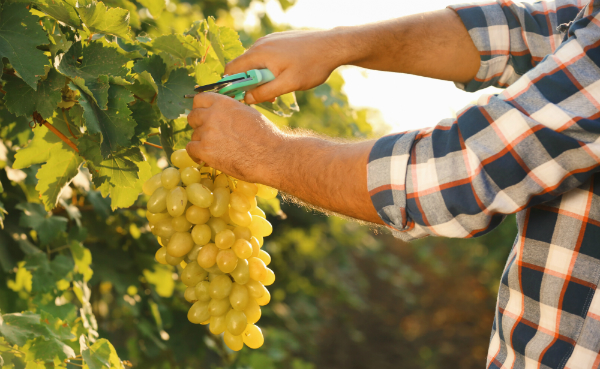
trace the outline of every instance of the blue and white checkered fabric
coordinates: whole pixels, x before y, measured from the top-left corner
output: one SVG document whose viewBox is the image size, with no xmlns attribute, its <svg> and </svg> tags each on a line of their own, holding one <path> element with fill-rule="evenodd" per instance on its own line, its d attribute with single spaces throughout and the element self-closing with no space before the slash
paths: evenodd
<svg viewBox="0 0 600 369">
<path fill-rule="evenodd" d="M 381 217 L 397 237 L 407 240 L 431 235 L 468 238 L 486 234 L 499 224 L 506 214 L 517 213 L 518 234 L 502 277 L 488 355 L 488 368 L 597 368 L 600 364 L 600 293 L 596 293 L 600 276 L 600 1 L 563 0 L 523 4 L 499 0 L 476 4 L 464 4 L 451 6 L 463 21 L 481 55 L 481 67 L 475 79 L 460 88 L 473 91 L 492 85 L 507 88 L 500 94 L 481 98 L 476 105 L 466 107 L 453 119 L 443 120 L 434 128 L 389 135 L 378 140 L 371 152 L 368 167 L 368 185 L 373 204 Z M 573 21 L 566 33 L 556 27 Z"/>
</svg>

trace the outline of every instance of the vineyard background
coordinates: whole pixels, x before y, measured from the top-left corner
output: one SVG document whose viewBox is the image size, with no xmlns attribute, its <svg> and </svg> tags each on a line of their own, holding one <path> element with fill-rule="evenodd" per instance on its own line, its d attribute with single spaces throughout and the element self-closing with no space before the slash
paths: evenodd
<svg viewBox="0 0 600 369">
<path fill-rule="evenodd" d="M 266 340 L 262 349 L 231 353 L 202 326 L 190 324 L 185 316 L 189 305 L 183 298 L 184 285 L 175 279 L 174 269 L 156 264 L 152 257 L 159 245 L 149 231 L 143 209 L 147 197 L 114 192 L 81 174 L 54 199 L 59 202 L 55 208 L 47 195 L 39 197 L 45 164 L 40 150 L 30 150 L 29 165 L 15 165 L 17 152 L 27 147 L 35 132 L 53 143 L 61 143 L 43 127 L 30 128 L 31 115 L 10 109 L 10 84 L 19 82 L 0 46 L 0 54 L 5 56 L 0 121 L 0 207 L 6 210 L 0 237 L 0 292 L 0 367 L 25 368 L 65 367 L 74 369 L 80 366 L 64 363 L 65 358 L 80 355 L 72 363 L 92 368 L 120 367 L 119 358 L 138 368 L 388 368 L 476 368 L 484 365 L 500 273 L 516 232 L 514 218 L 509 217 L 494 233 L 474 240 L 425 239 L 408 245 L 361 225 L 335 217 L 327 217 L 287 203 L 263 202 L 275 230 L 263 246 L 274 257 L 271 266 L 278 278 L 271 289 L 272 302 L 264 308 L 261 323 Z M 91 32 L 87 41 L 120 46 L 119 54 L 137 74 L 132 60 L 153 60 L 150 54 L 159 46 L 138 47 L 160 36 L 221 27 L 234 27 L 231 7 L 246 9 L 250 1 L 210 0 L 197 2 L 108 0 L 104 5 L 129 10 L 130 35 L 142 36 L 136 47 L 119 44 L 118 36 Z M 343 79 L 336 73 L 325 84 L 310 91 L 295 93 L 299 111 L 286 118 L 295 105 L 289 95 L 277 106 L 264 106 L 280 115 L 261 110 L 278 125 L 310 129 L 329 136 L 356 139 L 379 137 L 387 128 L 370 124 L 367 109 L 352 109 L 342 91 Z M 139 149 L 146 159 L 136 161 L 139 179 L 158 172 L 166 164 L 164 151 L 142 142 L 178 148 L 186 138 L 185 122 L 168 108 L 147 110 L 131 108 L 135 120 L 152 122 L 137 126 L 129 147 Z M 48 15 L 73 17 L 59 1 L 5 2 L 0 18 L 0 34 L 7 23 L 8 10 L 31 8 L 45 30 L 56 29 Z M 223 70 L 214 49 L 208 58 L 200 55 L 199 69 L 185 63 L 165 66 L 172 71 L 180 68 L 195 69 L 195 83 L 210 83 Z M 61 107 L 43 116 L 52 126 L 89 134 L 78 110 L 83 101 L 63 115 Z M 241 43 L 247 47 L 260 36 L 282 30 L 263 14 L 260 28 L 250 34 L 238 29 Z M 223 59 L 242 52 L 234 34 L 222 29 Z M 55 58 L 72 36 L 65 29 L 61 36 L 55 32 L 46 53 Z M 129 85 L 112 75 L 109 85 L 121 87 L 108 91 L 108 104 Z M 119 100 L 140 108 L 155 104 L 152 96 L 134 94 L 137 101 Z M 82 153 L 89 141 L 71 138 Z M 217 21 L 203 25 L 195 22 L 212 16 Z M 61 78 L 52 68 L 46 79 Z M 283 8 L 293 5 L 287 0 L 280 0 Z M 88 2 L 97 9 L 102 3 Z M 11 313 L 28 312 L 19 317 Z"/>
</svg>

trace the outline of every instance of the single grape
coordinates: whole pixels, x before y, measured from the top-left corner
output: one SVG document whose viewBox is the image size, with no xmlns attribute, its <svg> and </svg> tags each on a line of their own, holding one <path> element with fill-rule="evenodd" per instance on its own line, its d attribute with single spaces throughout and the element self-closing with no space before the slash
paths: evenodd
<svg viewBox="0 0 600 369">
<path fill-rule="evenodd" d="M 206 281 L 201 281 L 196 285 L 194 289 L 195 291 L 195 295 L 198 301 L 210 302 L 211 298 L 209 294 L 210 284 L 210 282 Z"/>
<path fill-rule="evenodd" d="M 275 189 L 271 187 L 264 185 L 260 184 L 256 184 L 258 189 L 257 195 L 256 196 L 266 199 L 271 199 L 276 197 L 278 193 L 279 192 Z"/>
<path fill-rule="evenodd" d="M 246 307 L 250 298 L 248 290 L 244 285 L 237 283 L 233 283 L 232 288 L 229 295 L 229 300 L 232 308 L 238 311 L 243 311 Z"/>
<path fill-rule="evenodd" d="M 209 243 L 201 248 L 198 254 L 197 261 L 200 266 L 206 269 L 212 267 L 216 262 L 217 255 L 220 251 L 214 243 Z"/>
<path fill-rule="evenodd" d="M 238 351 L 242 349 L 243 347 L 243 340 L 242 335 L 232 335 L 227 329 L 224 333 L 224 337 L 223 338 L 225 343 L 230 349 L 234 351 Z"/>
<path fill-rule="evenodd" d="M 163 240 L 170 238 L 174 233 L 175 231 L 173 227 L 171 217 L 168 218 L 164 219 L 163 219 L 154 224 L 154 226 L 155 234 Z"/>
<path fill-rule="evenodd" d="M 259 252 L 258 258 L 259 258 L 263 261 L 265 265 L 269 265 L 271 261 L 271 257 L 266 251 L 261 249 Z"/>
<path fill-rule="evenodd" d="M 238 191 L 233 191 L 230 196 L 230 200 L 229 205 L 230 203 L 231 208 L 239 212 L 246 212 L 250 211 L 251 207 L 251 202 L 246 195 L 245 195 Z"/>
<path fill-rule="evenodd" d="M 261 314 L 261 309 L 257 302 L 253 299 L 249 299 L 248 303 L 244 311 L 244 313 L 246 316 L 249 324 L 254 324 L 259 321 L 262 313 Z"/>
<path fill-rule="evenodd" d="M 171 219 L 172 225 L 174 230 L 178 232 L 185 232 L 189 231 L 192 226 L 192 224 L 186 219 L 185 215 L 181 215 L 177 217 Z"/>
<path fill-rule="evenodd" d="M 257 208 L 257 198 L 255 197 L 249 197 L 251 207 L 250 211 Z"/>
<path fill-rule="evenodd" d="M 262 247 L 264 243 L 264 237 L 260 236 L 253 236 L 257 239 L 259 247 L 259 248 L 263 248 Z"/>
<path fill-rule="evenodd" d="M 190 262 L 181 273 L 180 277 L 182 282 L 187 286 L 191 287 L 192 286 L 196 286 L 199 282 L 204 280 L 207 276 L 207 272 L 195 261 Z"/>
<path fill-rule="evenodd" d="M 197 206 L 201 208 L 208 208 L 215 201 L 213 192 L 208 188 L 199 183 L 192 183 L 186 188 L 187 198 L 192 204 Z"/>
<path fill-rule="evenodd" d="M 268 286 L 272 285 L 275 281 L 275 275 L 273 271 L 271 269 L 267 268 L 266 269 L 266 277 L 262 280 L 260 281 L 263 285 Z"/>
<path fill-rule="evenodd" d="M 159 173 L 153 176 L 144 183 L 142 187 L 142 190 L 145 195 L 151 196 L 157 188 L 161 187 L 162 186 L 161 177 L 162 173 Z"/>
<path fill-rule="evenodd" d="M 186 211 L 185 216 L 188 221 L 193 224 L 205 224 L 210 218 L 210 213 L 208 209 L 199 207 L 195 205 L 191 205 Z"/>
<path fill-rule="evenodd" d="M 229 212 L 227 210 L 224 214 L 217 218 L 222 220 L 229 226 L 227 227 L 232 230 L 236 227 L 228 225 L 231 224 L 231 220 L 229 216 Z"/>
<path fill-rule="evenodd" d="M 217 275 L 210 283 L 209 294 L 211 298 L 219 300 L 223 299 L 229 296 L 232 290 L 233 283 L 228 275 Z"/>
<path fill-rule="evenodd" d="M 180 264 L 183 259 L 183 257 L 174 257 L 172 256 L 167 252 L 165 256 L 165 259 L 169 265 L 175 266 Z"/>
<path fill-rule="evenodd" d="M 227 229 L 227 224 L 224 220 L 217 218 L 211 218 L 207 223 L 211 230 L 211 240 L 215 240 L 216 235 L 220 232 L 226 229 Z"/>
<path fill-rule="evenodd" d="M 257 207 L 250 210 L 251 215 L 255 216 L 253 215 L 259 216 L 266 219 L 266 215 L 264 211 L 258 207 Z"/>
<path fill-rule="evenodd" d="M 193 167 L 197 167 L 200 165 L 194 161 L 190 157 L 185 149 L 175 150 L 171 155 L 171 161 L 173 165 L 179 168 Z"/>
<path fill-rule="evenodd" d="M 200 224 L 193 227 L 191 234 L 193 239 L 195 243 L 200 245 L 204 245 L 210 242 L 211 236 L 212 235 L 211 230 L 209 226 L 205 224 Z"/>
<path fill-rule="evenodd" d="M 219 187 L 220 187 L 224 188 L 229 186 L 229 182 L 226 175 L 224 173 L 221 173 L 215 178 L 214 183 L 215 189 Z"/>
<path fill-rule="evenodd" d="M 266 266 L 264 262 L 260 259 L 256 257 L 252 257 L 248 259 L 249 267 L 250 278 L 259 281 L 265 278 L 266 276 Z"/>
<path fill-rule="evenodd" d="M 179 185 L 180 179 L 180 172 L 175 168 L 167 168 L 162 172 L 161 181 L 162 185 L 165 189 L 170 190 L 174 188 Z"/>
<path fill-rule="evenodd" d="M 248 241 L 251 239 L 252 235 L 250 231 L 247 227 L 236 226 L 233 231 L 236 237 L 236 239 L 244 239 Z"/>
<path fill-rule="evenodd" d="M 264 343 L 264 337 L 260 328 L 253 324 L 248 324 L 243 333 L 242 334 L 243 341 L 249 348 L 253 349 L 257 349 L 261 347 Z"/>
<path fill-rule="evenodd" d="M 185 186 L 188 186 L 194 183 L 200 183 L 201 179 L 201 175 L 197 168 L 190 167 L 185 167 L 181 172 L 181 180 Z"/>
<path fill-rule="evenodd" d="M 228 299 L 224 298 L 219 300 L 213 299 L 209 302 L 208 309 L 211 316 L 220 316 L 225 314 L 231 307 Z"/>
<path fill-rule="evenodd" d="M 261 297 L 256 299 L 256 301 L 260 306 L 264 306 L 268 304 L 270 302 L 271 296 L 268 290 L 265 287 L 265 293 Z"/>
<path fill-rule="evenodd" d="M 225 250 L 220 250 L 217 255 L 216 262 L 220 270 L 224 273 L 230 273 L 237 267 L 238 257 L 236 256 L 234 251 L 230 249 Z"/>
<path fill-rule="evenodd" d="M 200 250 L 203 246 L 204 245 L 195 244 L 190 251 L 186 256 L 184 260 L 188 264 L 192 262 L 192 261 L 196 261 L 197 263 L 197 257 Z"/>
<path fill-rule="evenodd" d="M 232 309 L 227 312 L 226 317 L 227 331 L 234 335 L 239 335 L 243 333 L 246 327 L 247 323 L 247 319 L 245 315 L 242 311 L 237 311 Z"/>
<path fill-rule="evenodd" d="M 211 316 L 210 320 L 210 324 L 209 329 L 212 334 L 217 335 L 224 333 L 227 327 L 226 322 L 226 313 L 225 315 L 219 316 Z"/>
<path fill-rule="evenodd" d="M 175 232 L 170 239 L 169 243 L 167 246 L 167 253 L 173 257 L 182 258 L 193 248 L 194 242 L 190 233 L 186 232 Z"/>
<path fill-rule="evenodd" d="M 234 244 L 235 240 L 235 235 L 233 231 L 228 229 L 225 229 L 216 234 L 215 239 L 215 244 L 221 249 L 229 249 Z"/>
<path fill-rule="evenodd" d="M 177 186 L 170 191 L 167 196 L 166 199 L 167 210 L 172 217 L 177 217 L 184 214 L 188 200 L 186 190 L 183 189 L 183 187 Z"/>
<path fill-rule="evenodd" d="M 219 217 L 226 213 L 229 207 L 229 201 L 230 193 L 228 188 L 216 186 L 213 192 L 214 199 L 212 203 L 209 207 L 210 212 L 213 217 Z"/>
<path fill-rule="evenodd" d="M 250 296 L 254 299 L 260 298 L 264 295 L 266 288 L 258 281 L 251 279 L 244 285 L 246 287 Z"/>
<path fill-rule="evenodd" d="M 251 223 L 248 227 L 251 231 L 253 235 L 258 235 L 264 237 L 269 236 L 272 232 L 272 225 L 265 219 L 259 216 L 253 215 L 251 217 Z"/>
<path fill-rule="evenodd" d="M 146 217 L 148 220 L 150 224 L 154 224 L 161 220 L 166 219 L 171 219 L 171 216 L 167 213 L 169 212 L 155 213 L 151 213 L 150 211 L 146 211 Z"/>
<path fill-rule="evenodd" d="M 202 178 L 200 182 L 202 185 L 206 187 L 212 192 L 214 189 L 215 188 L 214 183 L 210 178 Z"/>
<path fill-rule="evenodd" d="M 242 284 L 246 284 L 250 279 L 249 274 L 248 261 L 244 259 L 239 259 L 236 268 L 231 273 L 231 275 L 234 279 L 236 283 Z"/>
<path fill-rule="evenodd" d="M 258 254 L 259 256 L 261 246 L 257 238 L 253 236 L 250 242 L 252 246 L 252 257 L 258 257 Z"/>
<path fill-rule="evenodd" d="M 164 265 L 168 264 L 165 258 L 166 256 L 166 247 L 160 247 L 155 254 L 155 258 L 159 263 Z"/>
<path fill-rule="evenodd" d="M 229 217 L 233 223 L 239 226 L 248 227 L 251 225 L 252 221 L 252 216 L 249 211 L 245 212 L 241 212 L 237 211 L 232 208 L 229 208 Z"/>
<path fill-rule="evenodd" d="M 253 197 L 257 196 L 258 188 L 255 184 L 246 182 L 244 181 L 238 180 L 237 185 L 237 190 L 239 191 L 248 197 Z"/>
<path fill-rule="evenodd" d="M 160 187 L 154 191 L 154 192 L 150 197 L 147 203 L 147 208 L 150 212 L 155 213 L 161 213 L 165 211 L 167 206 L 166 203 L 166 199 L 168 192 L 164 187 Z"/>
<path fill-rule="evenodd" d="M 208 268 L 204 268 L 209 274 L 209 279 L 210 281 L 210 277 L 214 275 L 219 275 L 226 274 L 221 271 L 215 261 L 215 264 L 212 266 Z"/>
<path fill-rule="evenodd" d="M 209 307 L 209 303 L 204 301 L 196 301 L 191 307 L 188 312 L 188 320 L 195 324 L 200 324 L 204 322 L 210 318 Z"/>
<path fill-rule="evenodd" d="M 251 243 L 244 239 L 237 239 L 234 244 L 232 248 L 234 251 L 237 257 L 241 259 L 247 259 L 252 256 L 253 249 Z"/>
<path fill-rule="evenodd" d="M 195 291 L 194 287 L 187 287 L 185 291 L 184 292 L 184 297 L 188 302 L 193 303 L 199 300 L 196 297 Z"/>
</svg>

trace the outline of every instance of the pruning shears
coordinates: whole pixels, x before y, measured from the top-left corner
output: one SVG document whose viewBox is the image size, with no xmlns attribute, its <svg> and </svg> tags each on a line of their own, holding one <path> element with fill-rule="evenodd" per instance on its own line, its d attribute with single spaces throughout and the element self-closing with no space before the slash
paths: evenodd
<svg viewBox="0 0 600 369">
<path fill-rule="evenodd" d="M 227 76 L 214 83 L 201 86 L 195 88 L 194 91 L 198 92 L 214 92 L 226 95 L 240 101 L 244 99 L 246 91 L 252 89 L 275 79 L 273 73 L 267 69 L 255 69 L 245 72 Z M 186 98 L 193 98 L 196 94 L 190 94 L 183 96 Z"/>
</svg>

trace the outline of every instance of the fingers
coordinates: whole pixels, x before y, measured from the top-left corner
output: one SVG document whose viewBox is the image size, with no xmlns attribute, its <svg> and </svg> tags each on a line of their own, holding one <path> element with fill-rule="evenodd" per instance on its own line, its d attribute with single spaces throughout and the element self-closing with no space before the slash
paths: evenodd
<svg viewBox="0 0 600 369">
<path fill-rule="evenodd" d="M 191 140 L 194 141 L 200 141 L 201 139 L 201 131 L 198 129 L 197 129 L 192 133 Z"/>
<path fill-rule="evenodd" d="M 232 61 L 226 64 L 224 74 L 229 75 L 245 72 L 252 69 L 258 69 L 267 68 L 264 57 L 261 58 L 258 54 L 254 52 L 250 49 L 245 53 L 238 57 Z"/>
<path fill-rule="evenodd" d="M 201 154 L 201 143 L 198 141 L 190 141 L 186 146 L 186 150 L 188 154 L 195 162 L 199 162 L 202 161 Z"/>
<path fill-rule="evenodd" d="M 246 92 L 245 96 L 245 100 L 247 104 L 255 104 L 263 102 L 272 100 L 279 96 L 296 90 L 296 88 L 289 82 L 284 73 L 274 80 L 256 88 Z"/>
<path fill-rule="evenodd" d="M 187 117 L 188 123 L 193 129 L 195 129 L 201 126 L 207 120 L 208 114 L 208 109 L 204 108 L 195 108 L 189 113 Z"/>
<path fill-rule="evenodd" d="M 224 96 L 216 93 L 208 92 L 203 92 L 195 95 L 193 102 L 193 108 L 208 108 L 212 106 L 217 100 L 224 97 Z"/>
</svg>

